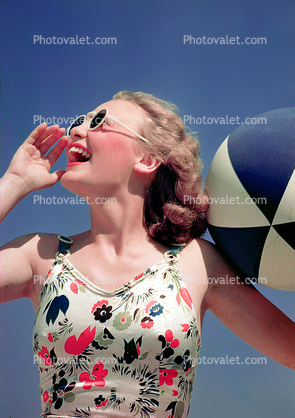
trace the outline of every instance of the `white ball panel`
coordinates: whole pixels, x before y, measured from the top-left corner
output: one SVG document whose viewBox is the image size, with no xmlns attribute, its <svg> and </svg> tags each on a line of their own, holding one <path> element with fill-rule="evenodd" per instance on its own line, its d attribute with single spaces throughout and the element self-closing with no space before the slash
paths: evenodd
<svg viewBox="0 0 295 418">
<path fill-rule="evenodd" d="M 270 228 L 270 230 L 265 243 L 261 258 L 259 269 L 259 283 L 268 287 L 283 290 L 295 290 L 295 250 L 276 232 L 274 228 Z M 266 278 L 266 284 L 263 279 L 263 278 Z"/>
<path fill-rule="evenodd" d="M 275 225 L 286 223 L 293 222 L 295 221 L 295 170 L 290 179 L 283 195 L 274 218 L 272 224 Z"/>
<path fill-rule="evenodd" d="M 231 163 L 228 152 L 228 136 L 218 149 L 214 158 L 210 166 L 206 181 L 205 189 L 208 193 L 210 204 L 207 214 L 208 223 L 214 226 L 234 228 L 236 227 L 269 226 L 269 222 L 256 204 L 250 203 L 246 203 L 251 201 L 250 195 L 246 191 L 236 174 Z M 221 171 L 220 167 L 224 168 Z"/>
</svg>

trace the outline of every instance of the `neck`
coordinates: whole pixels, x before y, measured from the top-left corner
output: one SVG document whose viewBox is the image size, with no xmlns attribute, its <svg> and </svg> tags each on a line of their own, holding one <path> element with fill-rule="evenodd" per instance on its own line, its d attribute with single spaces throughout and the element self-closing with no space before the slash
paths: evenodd
<svg viewBox="0 0 295 418">
<path fill-rule="evenodd" d="M 116 254 L 123 254 L 124 250 L 128 248 L 142 245 L 144 242 L 149 240 L 147 233 L 143 224 L 143 213 L 144 197 L 137 195 L 126 194 L 110 197 L 106 197 L 101 199 L 90 199 L 89 202 L 91 222 L 91 229 L 87 234 L 87 242 L 100 246 L 105 246 L 114 249 Z"/>
</svg>

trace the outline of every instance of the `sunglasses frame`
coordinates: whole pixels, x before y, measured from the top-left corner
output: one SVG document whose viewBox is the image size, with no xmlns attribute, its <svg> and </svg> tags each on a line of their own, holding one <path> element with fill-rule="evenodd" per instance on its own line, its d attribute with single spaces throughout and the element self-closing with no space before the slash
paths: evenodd
<svg viewBox="0 0 295 418">
<path fill-rule="evenodd" d="M 117 123 L 126 129 L 144 142 L 149 143 L 149 141 L 145 138 L 121 122 L 109 113 L 108 108 L 104 108 L 94 114 L 89 121 L 88 128 L 91 131 L 96 129 L 102 125 L 106 120 L 107 119 L 113 120 L 116 124 Z M 88 114 L 94 112 L 90 112 L 86 115 L 81 115 L 74 120 L 67 130 L 67 134 L 70 138 L 70 133 L 73 128 L 73 126 L 76 122 L 78 119 L 83 118 L 83 122 L 79 125 L 74 125 L 77 126 L 81 126 L 87 119 Z M 91 125 L 93 121 L 98 115 L 99 113 L 104 111 L 106 112 L 103 118 L 102 119 L 95 127 L 91 128 Z"/>
</svg>

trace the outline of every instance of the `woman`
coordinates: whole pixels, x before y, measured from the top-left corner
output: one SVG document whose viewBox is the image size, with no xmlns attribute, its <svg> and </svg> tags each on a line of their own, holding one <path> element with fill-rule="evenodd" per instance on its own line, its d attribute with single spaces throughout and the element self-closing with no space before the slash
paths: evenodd
<svg viewBox="0 0 295 418">
<path fill-rule="evenodd" d="M 174 106 L 144 93 L 119 92 L 110 102 L 101 105 L 86 116 L 79 117 L 68 129 L 68 139 L 60 127 L 43 124 L 36 128 L 16 153 L 6 173 L 1 180 L 1 219 L 29 192 L 50 187 L 60 180 L 64 187 L 88 201 L 91 218 L 91 230 L 69 238 L 48 234 L 36 234 L 20 237 L 3 247 L 1 253 L 1 302 L 27 297 L 31 299 L 36 310 L 33 338 L 34 353 L 39 367 L 42 410 L 42 417 L 100 417 L 183 418 L 187 416 L 200 346 L 200 333 L 205 312 L 208 308 L 227 326 L 250 345 L 281 364 L 294 369 L 295 324 L 250 285 L 243 282 L 229 263 L 223 259 L 214 246 L 200 238 L 206 228 L 204 213 L 207 208 L 206 197 L 202 192 L 198 143 L 186 132 Z M 48 172 L 66 146 L 68 162 L 66 171 Z M 273 336 L 273 328 L 280 337 L 279 346 Z M 57 142 L 56 146 L 45 156 L 50 147 Z M 224 277 L 230 278 L 224 285 Z"/>
</svg>

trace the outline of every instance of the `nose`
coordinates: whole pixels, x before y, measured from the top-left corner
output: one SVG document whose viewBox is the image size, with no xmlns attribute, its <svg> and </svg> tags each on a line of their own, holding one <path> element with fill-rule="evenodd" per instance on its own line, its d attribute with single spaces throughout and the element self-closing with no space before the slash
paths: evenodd
<svg viewBox="0 0 295 418">
<path fill-rule="evenodd" d="M 86 137 L 87 133 L 87 129 L 89 121 L 88 120 L 85 116 L 84 118 L 84 122 L 71 128 L 70 133 L 70 137 L 73 138 L 82 138 Z"/>
</svg>

